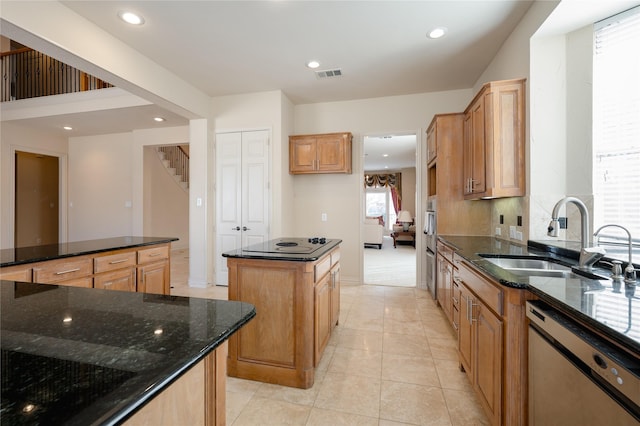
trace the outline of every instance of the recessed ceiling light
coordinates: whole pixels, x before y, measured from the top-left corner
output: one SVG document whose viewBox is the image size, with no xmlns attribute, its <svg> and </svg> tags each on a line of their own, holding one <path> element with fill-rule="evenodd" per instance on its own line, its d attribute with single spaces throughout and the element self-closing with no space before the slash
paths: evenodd
<svg viewBox="0 0 640 426">
<path fill-rule="evenodd" d="M 381 155 L 384 157 L 388 157 L 390 155 L 386 154 Z"/>
<path fill-rule="evenodd" d="M 119 13 L 118 11 L 118 16 L 124 21 L 130 24 L 135 25 L 141 25 L 145 22 L 142 16 L 136 14 L 132 12 L 124 11 L 120 11 Z"/>
<path fill-rule="evenodd" d="M 70 126 L 64 126 L 63 129 L 69 131 L 74 129 Z"/>
<path fill-rule="evenodd" d="M 166 120 L 162 117 L 154 117 L 154 121 L 159 122 L 163 122 Z"/>
<path fill-rule="evenodd" d="M 317 61 L 313 60 L 307 63 L 307 67 L 313 69 L 315 69 L 319 67 L 320 65 L 321 64 Z"/>
<path fill-rule="evenodd" d="M 447 29 L 443 27 L 439 27 L 432 30 L 428 33 L 428 37 L 432 39 L 437 39 L 442 37 L 446 34 L 447 30 Z"/>
</svg>

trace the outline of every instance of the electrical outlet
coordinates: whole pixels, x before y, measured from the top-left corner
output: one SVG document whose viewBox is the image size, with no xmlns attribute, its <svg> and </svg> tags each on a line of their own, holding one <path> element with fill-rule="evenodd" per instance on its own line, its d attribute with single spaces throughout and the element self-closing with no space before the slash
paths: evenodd
<svg viewBox="0 0 640 426">
<path fill-rule="evenodd" d="M 510 226 L 509 227 L 509 236 L 511 239 L 515 239 L 516 237 L 516 227 L 512 225 Z"/>
<path fill-rule="evenodd" d="M 495 235 L 497 236 L 501 236 L 501 229 L 500 227 L 496 227 L 495 230 Z"/>
<path fill-rule="evenodd" d="M 516 231 L 515 234 L 515 239 L 521 241 L 523 240 L 523 233 L 520 231 Z"/>
<path fill-rule="evenodd" d="M 321 216 L 321 221 L 326 222 L 327 220 L 327 213 L 322 213 Z"/>
</svg>

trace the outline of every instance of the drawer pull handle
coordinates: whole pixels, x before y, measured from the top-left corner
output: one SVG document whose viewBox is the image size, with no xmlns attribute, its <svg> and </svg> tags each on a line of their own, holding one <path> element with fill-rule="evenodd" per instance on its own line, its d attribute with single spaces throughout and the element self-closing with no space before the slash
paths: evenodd
<svg viewBox="0 0 640 426">
<path fill-rule="evenodd" d="M 117 264 L 122 263 L 127 261 L 127 259 L 122 259 L 120 260 L 110 261 L 109 264 Z"/>
<path fill-rule="evenodd" d="M 71 269 L 63 271 L 56 272 L 56 275 L 61 275 L 74 272 L 80 271 L 80 268 L 73 268 L 75 269 Z"/>
<path fill-rule="evenodd" d="M 160 253 L 154 253 L 147 255 L 150 257 L 154 257 L 159 256 L 162 254 Z"/>
</svg>

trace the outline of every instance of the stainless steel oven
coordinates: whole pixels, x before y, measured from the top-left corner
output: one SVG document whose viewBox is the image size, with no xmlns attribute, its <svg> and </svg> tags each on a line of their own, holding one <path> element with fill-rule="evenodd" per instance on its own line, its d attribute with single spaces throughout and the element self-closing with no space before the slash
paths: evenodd
<svg viewBox="0 0 640 426">
<path fill-rule="evenodd" d="M 424 233 L 426 236 L 426 263 L 427 287 L 434 299 L 436 298 L 436 257 L 437 243 L 436 220 L 436 214 L 435 210 L 428 210 L 425 212 L 424 225 Z"/>
<path fill-rule="evenodd" d="M 540 301 L 527 302 L 526 313 L 529 320 L 529 425 L 579 425 L 583 426 L 594 425 L 637 425 L 640 420 L 640 360 L 596 335 L 573 320 Z"/>
</svg>

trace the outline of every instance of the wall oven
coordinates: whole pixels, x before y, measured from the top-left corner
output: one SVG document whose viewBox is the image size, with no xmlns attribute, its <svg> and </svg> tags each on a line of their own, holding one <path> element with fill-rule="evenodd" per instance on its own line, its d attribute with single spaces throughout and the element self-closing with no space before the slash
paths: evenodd
<svg viewBox="0 0 640 426">
<path fill-rule="evenodd" d="M 640 420 L 640 360 L 600 338 L 573 320 L 540 301 L 529 301 L 526 307 L 526 314 L 529 320 L 529 425 L 636 425 Z"/>
<path fill-rule="evenodd" d="M 436 214 L 435 210 L 428 210 L 425 212 L 424 225 L 424 233 L 426 236 L 426 263 L 427 287 L 434 299 L 436 299 L 436 257 L 437 243 L 436 220 Z"/>
</svg>

